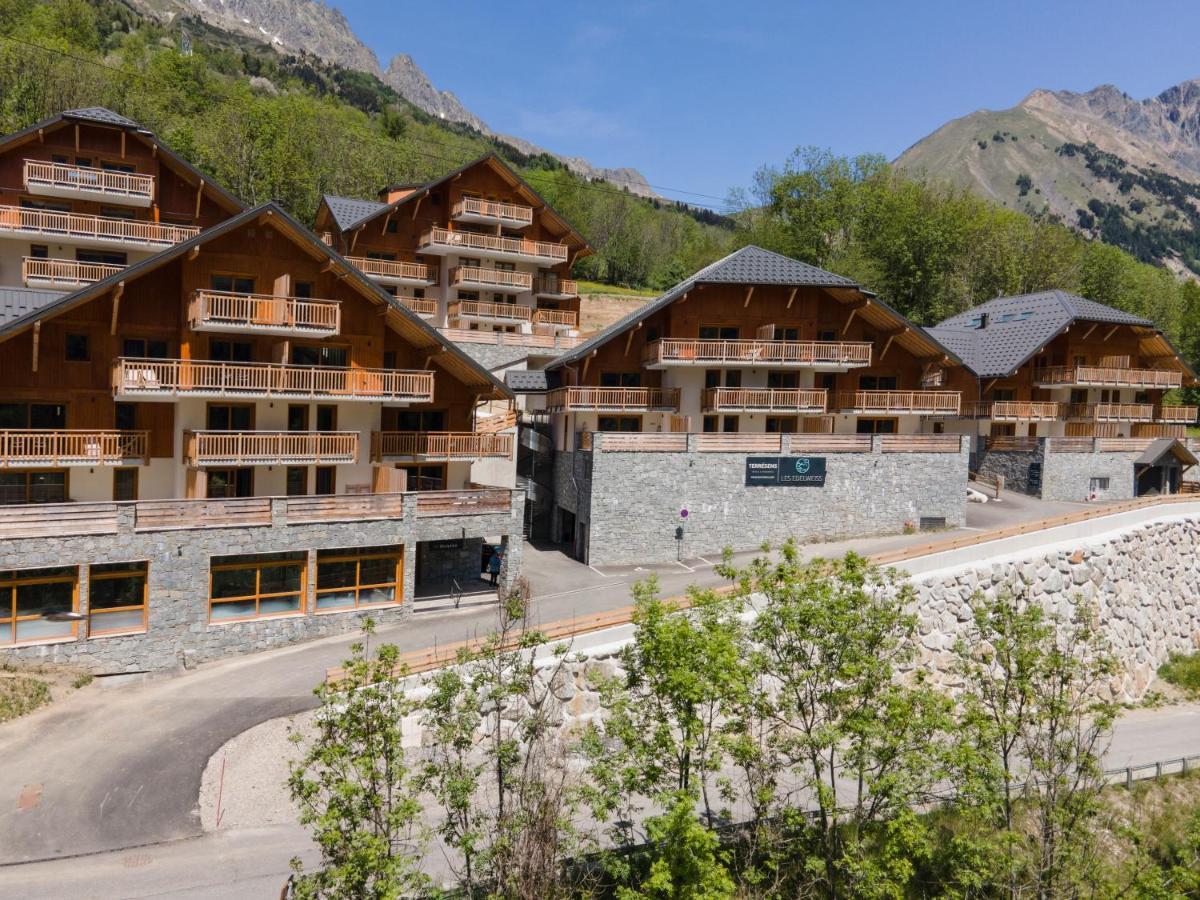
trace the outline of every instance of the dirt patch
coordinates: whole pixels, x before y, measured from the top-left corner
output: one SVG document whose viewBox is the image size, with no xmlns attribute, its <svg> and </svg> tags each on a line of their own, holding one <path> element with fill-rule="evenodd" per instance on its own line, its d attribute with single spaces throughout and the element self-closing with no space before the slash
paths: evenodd
<svg viewBox="0 0 1200 900">
<path fill-rule="evenodd" d="M 22 665 L 9 662 L 0 663 L 0 723 L 6 722 L 58 701 L 90 684 L 93 678 L 90 674 L 62 667 L 39 665 Z"/>
<path fill-rule="evenodd" d="M 586 335 L 601 330 L 649 302 L 654 298 L 649 296 L 645 297 L 603 294 L 590 294 L 580 298 L 580 331 Z"/>
</svg>

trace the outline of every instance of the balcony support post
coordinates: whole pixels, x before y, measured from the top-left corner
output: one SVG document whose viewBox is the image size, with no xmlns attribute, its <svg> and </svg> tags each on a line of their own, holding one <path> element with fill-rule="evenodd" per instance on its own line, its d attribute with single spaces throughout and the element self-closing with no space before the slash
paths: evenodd
<svg viewBox="0 0 1200 900">
<path fill-rule="evenodd" d="M 113 303 L 110 328 L 110 335 L 115 336 L 117 331 L 117 327 L 120 303 L 125 287 L 125 282 L 121 281 L 117 285 L 113 292 Z"/>
<path fill-rule="evenodd" d="M 790 290 L 786 308 L 789 309 L 792 307 L 798 288 L 793 286 Z"/>
<path fill-rule="evenodd" d="M 196 197 L 194 218 L 199 218 L 205 183 L 203 178 L 198 182 Z"/>
<path fill-rule="evenodd" d="M 747 288 L 744 303 L 742 307 L 747 308 L 755 290 L 755 286 L 751 286 Z"/>
<path fill-rule="evenodd" d="M 39 351 L 41 324 L 42 324 L 40 319 L 33 324 L 32 347 L 32 372 L 36 373 L 38 371 Z"/>
<path fill-rule="evenodd" d="M 628 333 L 624 354 L 627 357 L 630 351 L 633 338 L 636 332 L 642 327 L 642 323 L 638 322 L 636 326 Z"/>
</svg>

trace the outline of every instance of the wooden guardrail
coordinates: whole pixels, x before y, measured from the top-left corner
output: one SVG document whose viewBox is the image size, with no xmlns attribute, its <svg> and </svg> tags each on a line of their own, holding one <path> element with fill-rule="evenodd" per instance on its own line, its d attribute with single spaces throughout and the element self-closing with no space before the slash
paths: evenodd
<svg viewBox="0 0 1200 900">
<path fill-rule="evenodd" d="M 437 276 L 430 266 L 420 263 L 398 260 L 389 260 L 352 256 L 348 256 L 344 258 L 363 273 L 369 276 L 426 283 L 431 284 L 436 280 Z"/>
<path fill-rule="evenodd" d="M 189 324 L 194 329 L 213 328 L 280 329 L 317 333 L 324 335 L 336 334 L 340 329 L 341 303 L 335 300 L 239 293 L 201 289 L 194 292 L 189 305 Z"/>
<path fill-rule="evenodd" d="M 962 436 L 958 434 L 930 434 L 888 435 L 881 435 L 881 452 L 886 453 L 914 452 L 933 453 L 958 453 L 961 448 Z"/>
<path fill-rule="evenodd" d="M 568 327 L 572 328 L 576 327 L 578 320 L 578 313 L 573 310 L 563 310 L 543 308 L 537 308 L 534 312 L 532 320 L 534 324 L 542 324 Z"/>
<path fill-rule="evenodd" d="M 837 408 L 846 411 L 870 413 L 887 413 L 938 414 L 951 415 L 959 413 L 960 393 L 956 391 L 911 391 L 889 390 L 865 390 L 853 392 L 845 392 L 837 394 Z"/>
<path fill-rule="evenodd" d="M 555 274 L 540 275 L 537 281 L 537 293 L 547 295 L 566 297 L 578 297 L 578 282 L 573 279 L 561 278 Z"/>
<path fill-rule="evenodd" d="M 825 412 L 827 404 L 827 392 L 823 390 L 774 389 L 768 388 L 708 388 L 703 392 L 702 403 L 704 410 L 747 409 L 773 411 L 804 411 Z"/>
<path fill-rule="evenodd" d="M 49 235 L 62 235 L 129 244 L 157 246 L 167 246 L 183 242 L 200 233 L 200 227 L 177 225 L 166 225 L 124 218 L 56 212 L 12 206 L 0 206 L 0 232 L 25 232 Z"/>
<path fill-rule="evenodd" d="M 471 197 L 463 197 L 454 206 L 453 215 L 457 217 L 468 215 L 504 220 L 525 225 L 531 224 L 533 220 L 533 207 L 505 202 L 500 202 Z"/>
<path fill-rule="evenodd" d="M 10 539 L 48 537 L 52 536 L 116 534 L 118 530 L 118 513 L 116 503 L 73 503 L 35 504 L 0 507 L 0 538 Z"/>
<path fill-rule="evenodd" d="M 790 434 L 789 443 L 792 453 L 868 453 L 872 452 L 873 441 L 871 435 L 849 434 L 845 435 L 831 434 Z"/>
<path fill-rule="evenodd" d="M 695 444 L 697 452 L 756 452 L 777 453 L 782 452 L 782 435 L 775 433 L 700 433 L 695 436 Z"/>
<path fill-rule="evenodd" d="M 344 520 L 349 521 L 368 521 L 374 519 L 397 519 L 403 516 L 404 493 L 379 493 L 375 494 L 352 494 L 317 496 L 287 497 L 285 507 L 288 523 L 301 523 Z"/>
<path fill-rule="evenodd" d="M 190 528 L 204 528 L 271 524 L 271 497 L 250 497 L 246 498 L 176 500 L 154 500 L 138 501 L 134 504 L 135 514 L 135 530 L 145 531 Z"/>
<path fill-rule="evenodd" d="M 86 262 L 64 259 L 24 257 L 21 265 L 23 282 L 27 285 L 46 283 L 73 285 L 85 285 L 100 281 L 124 270 L 125 266 Z"/>
<path fill-rule="evenodd" d="M 37 430 L 0 430 L 0 468 L 19 466 L 106 465 L 135 462 L 148 463 L 149 445 L 149 431 Z"/>
<path fill-rule="evenodd" d="M 512 504 L 511 494 L 507 489 L 484 490 L 470 491 L 453 491 L 419 492 L 413 495 L 416 499 L 416 516 L 422 518 L 461 515 L 483 515 L 510 512 Z"/>
<path fill-rule="evenodd" d="M 511 458 L 513 445 L 513 435 L 500 433 L 456 432 L 372 432 L 372 459 L 379 461 L 387 457 L 432 457 L 452 459 Z"/>
<path fill-rule="evenodd" d="M 544 348 L 562 350 L 573 349 L 586 339 L 579 335 L 523 333 L 514 334 L 501 331 L 488 331 L 452 328 L 438 328 L 439 332 L 448 339 L 456 343 L 477 343 L 507 346 L 518 346 Z"/>
<path fill-rule="evenodd" d="M 639 387 L 569 387 L 553 390 L 547 397 L 547 409 L 553 411 L 565 411 L 577 409 L 633 410 L 644 409 L 659 409 L 678 410 L 680 399 L 680 389 L 643 388 Z"/>
<path fill-rule="evenodd" d="M 1064 417 L 1064 404 L 1058 402 L 1042 401 L 969 401 L 962 404 L 962 415 L 967 417 L 984 418 L 1007 421 L 1016 420 L 1020 421 L 1027 420 L 1033 421 L 1056 420 Z"/>
<path fill-rule="evenodd" d="M 1085 385 L 1177 388 L 1182 385 L 1182 373 L 1173 371 L 1153 369 L 1139 369 L 1120 366 L 1085 366 L 1060 366 L 1035 368 L 1032 373 L 1032 379 L 1035 384 L 1066 385 L 1073 384 Z"/>
<path fill-rule="evenodd" d="M 566 261 L 569 253 L 567 245 L 464 231 L 456 231 L 441 227 L 433 227 L 423 234 L 420 243 L 422 248 L 432 247 L 461 248 L 498 253 L 505 253 L 522 256 L 547 258 L 559 261 Z"/>
<path fill-rule="evenodd" d="M 398 303 L 420 316 L 433 316 L 437 314 L 438 310 L 438 302 L 432 299 L 420 298 L 398 295 L 395 298 Z"/>
<path fill-rule="evenodd" d="M 1091 453 L 1094 448 L 1094 439 L 1090 437 L 1055 437 L 1047 439 L 1047 451 L 1058 453 Z"/>
<path fill-rule="evenodd" d="M 155 179 L 153 175 L 117 171 L 94 167 L 25 159 L 23 168 L 24 180 L 27 189 L 35 193 L 37 186 L 94 193 L 110 199 L 131 198 L 147 205 L 153 200 Z"/>
<path fill-rule="evenodd" d="M 654 340 L 644 350 L 644 362 L 649 365 L 681 364 L 808 365 L 865 366 L 871 363 L 872 343 L 859 342 L 760 340 L 719 340 L 669 339 Z"/>
<path fill-rule="evenodd" d="M 531 273 L 476 266 L 462 265 L 450 269 L 450 286 L 471 285 L 497 288 L 513 288 L 523 291 L 531 290 L 533 277 Z M 467 315 L 466 309 L 460 314 Z M 473 301 L 463 301 L 464 305 Z"/>
<path fill-rule="evenodd" d="M 599 437 L 599 447 L 600 451 L 623 452 L 687 452 L 688 437 L 686 433 L 670 433 L 604 432 L 593 435 L 593 447 L 597 446 L 594 438 Z"/>
<path fill-rule="evenodd" d="M 211 465 L 217 463 L 255 465 L 342 462 L 353 462 L 358 458 L 359 432 L 305 432 L 271 431 L 238 432 L 220 431 L 184 431 L 184 458 L 189 466 Z"/>
<path fill-rule="evenodd" d="M 1037 437 L 1021 436 L 998 436 L 985 438 L 985 450 L 1001 452 L 1035 452 L 1041 448 L 1041 439 Z"/>
</svg>

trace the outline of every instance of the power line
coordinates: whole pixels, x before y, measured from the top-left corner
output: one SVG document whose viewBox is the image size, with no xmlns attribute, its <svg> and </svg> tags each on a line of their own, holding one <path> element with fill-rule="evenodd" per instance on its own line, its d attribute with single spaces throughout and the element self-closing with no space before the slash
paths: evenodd
<svg viewBox="0 0 1200 900">
<path fill-rule="evenodd" d="M 0 35 L 2 39 L 50 54 L 107 70 L 130 79 L 145 81 L 144 74 L 133 70 L 110 65 L 102 62 L 52 48 L 10 35 Z M 731 210 L 727 199 L 704 193 L 646 183 L 647 187 L 655 190 L 714 200 L 722 204 L 722 210 L 700 204 L 693 204 L 714 213 Z M 656 198 L 640 196 L 632 191 L 615 187 L 605 187 L 586 180 L 582 180 L 575 186 L 582 189 L 652 201 Z M 416 154 L 427 159 L 457 166 L 469 161 L 470 157 L 455 160 L 418 150 Z M 537 170 L 530 170 L 523 173 L 526 178 L 551 177 L 550 173 Z M 409 135 L 408 142 L 432 145 L 437 145 L 437 141 Z M 505 143 L 496 136 L 480 135 L 485 139 L 498 143 Z M 670 201 L 669 196 L 656 199 Z M 518 152 L 522 152 L 518 148 L 512 147 Z"/>
</svg>

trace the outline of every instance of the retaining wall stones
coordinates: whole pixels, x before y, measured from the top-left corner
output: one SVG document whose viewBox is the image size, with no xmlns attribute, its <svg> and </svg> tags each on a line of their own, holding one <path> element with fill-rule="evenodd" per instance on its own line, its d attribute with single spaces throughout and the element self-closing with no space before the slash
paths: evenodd
<svg viewBox="0 0 1200 900">
<path fill-rule="evenodd" d="M 1141 452 L 1101 452 L 1079 453 L 1050 451 L 1044 454 L 1043 476 L 1041 497 L 1045 500 L 1062 501 L 1085 501 L 1092 497 L 1100 501 L 1116 501 L 1132 499 L 1136 496 L 1134 460 L 1140 456 Z M 1092 490 L 1094 478 L 1108 478 L 1108 488 L 1098 486 Z"/>
</svg>

